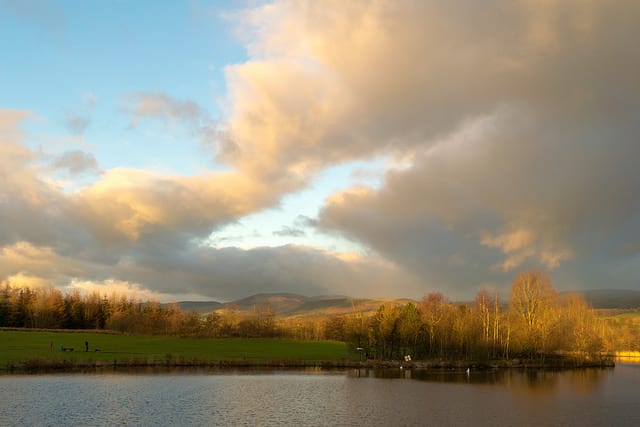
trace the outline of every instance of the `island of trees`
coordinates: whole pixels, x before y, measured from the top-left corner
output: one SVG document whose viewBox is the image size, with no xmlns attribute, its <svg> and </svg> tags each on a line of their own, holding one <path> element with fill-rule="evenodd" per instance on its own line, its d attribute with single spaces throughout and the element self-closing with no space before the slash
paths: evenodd
<svg viewBox="0 0 640 427">
<path fill-rule="evenodd" d="M 549 276 L 539 271 L 524 271 L 514 279 L 508 301 L 502 301 L 497 293 L 482 289 L 471 303 L 452 303 L 440 292 L 427 293 L 421 301 L 399 303 L 395 301 L 383 304 L 374 312 L 359 309 L 356 304 L 348 314 L 313 316 L 281 317 L 269 306 L 256 306 L 249 312 L 243 312 L 232 306 L 203 315 L 193 312 L 182 311 L 177 304 L 164 305 L 153 301 L 142 302 L 125 296 L 101 296 L 97 293 L 83 294 L 77 291 L 65 293 L 53 288 L 16 287 L 4 280 L 0 286 L 0 327 L 18 328 L 107 330 L 122 334 L 171 335 L 208 338 L 225 337 L 260 337 L 314 340 L 334 340 L 347 342 L 359 358 L 376 361 L 402 360 L 409 356 L 414 360 L 467 360 L 486 361 L 522 359 L 543 361 L 547 358 L 568 355 L 581 361 L 596 361 L 618 350 L 640 351 L 640 324 L 632 320 L 616 319 L 598 314 L 579 294 L 559 295 L 552 285 Z"/>
</svg>

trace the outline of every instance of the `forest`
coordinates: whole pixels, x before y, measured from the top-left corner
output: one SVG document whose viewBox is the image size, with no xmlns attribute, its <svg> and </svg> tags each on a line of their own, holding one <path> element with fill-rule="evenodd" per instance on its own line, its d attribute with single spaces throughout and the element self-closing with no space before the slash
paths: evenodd
<svg viewBox="0 0 640 427">
<path fill-rule="evenodd" d="M 350 314 L 314 316 L 279 317 L 271 307 L 257 306 L 249 312 L 243 312 L 232 306 L 204 315 L 180 310 L 178 304 L 161 304 L 156 301 L 138 301 L 124 295 L 101 296 L 97 293 L 83 294 L 78 291 L 64 293 L 54 288 L 17 287 L 6 281 L 0 284 L 0 327 L 48 329 L 79 329 L 106 330 L 125 334 L 186 336 L 195 337 L 258 337 L 345 341 L 364 358 L 379 360 L 401 359 L 408 355 L 415 360 L 430 359 L 481 360 L 521 358 L 543 358 L 548 355 L 568 353 L 584 358 L 592 358 L 604 353 L 626 350 L 640 350 L 640 323 L 634 318 L 618 318 L 599 314 L 578 294 L 559 295 L 548 275 L 538 271 L 526 271 L 518 274 L 513 282 L 508 301 L 502 301 L 498 293 L 483 289 L 478 292 L 473 303 L 452 303 L 440 292 L 428 293 L 418 302 L 382 304 L 374 313 L 360 311 L 356 305 Z"/>
</svg>

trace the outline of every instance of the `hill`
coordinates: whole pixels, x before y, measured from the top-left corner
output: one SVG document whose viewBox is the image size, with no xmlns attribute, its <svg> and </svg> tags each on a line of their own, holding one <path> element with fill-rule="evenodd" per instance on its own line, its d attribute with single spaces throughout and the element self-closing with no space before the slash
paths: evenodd
<svg viewBox="0 0 640 427">
<path fill-rule="evenodd" d="M 221 309 L 224 304 L 219 302 L 213 301 L 185 301 L 177 303 L 181 311 L 185 311 L 187 312 L 191 311 L 195 311 L 201 314 L 204 314 Z"/>
<path fill-rule="evenodd" d="M 199 302 L 191 301 L 177 302 L 182 311 L 194 311 L 203 314 L 233 306 L 241 312 L 250 312 L 256 307 L 271 307 L 277 315 L 286 317 L 295 316 L 314 316 L 347 314 L 355 311 L 369 313 L 376 311 L 382 304 L 401 305 L 417 301 L 409 299 L 386 299 L 353 298 L 341 295 L 325 295 L 308 297 L 303 295 L 290 293 L 262 293 L 225 303 L 214 301 Z M 576 291 L 585 297 L 592 307 L 599 309 L 621 309 L 640 308 L 640 291 L 632 290 L 601 290 Z M 474 304 L 470 300 L 467 304 Z M 562 292 L 566 294 L 571 292 Z"/>
<path fill-rule="evenodd" d="M 251 311 L 255 307 L 270 307 L 279 315 L 286 315 L 294 311 L 303 304 L 307 299 L 307 297 L 301 295 L 288 293 L 265 293 L 263 294 L 258 294 L 227 303 L 225 306 L 233 305 L 241 311 Z"/>
<path fill-rule="evenodd" d="M 640 308 L 640 291 L 634 290 L 611 290 L 600 289 L 594 290 L 579 291 L 591 305 L 593 307 L 599 309 L 621 309 Z"/>
<path fill-rule="evenodd" d="M 212 301 L 208 302 L 194 302 L 190 301 L 178 302 L 180 309 L 184 311 L 194 311 L 203 314 L 233 306 L 242 312 L 250 312 L 256 307 L 271 307 L 278 316 L 299 316 L 334 315 L 350 313 L 355 311 L 368 313 L 377 310 L 381 304 L 404 304 L 412 300 L 406 299 L 389 300 L 354 298 L 338 295 L 326 295 L 309 297 L 297 294 L 287 293 L 265 293 L 254 295 L 226 303 Z"/>
</svg>

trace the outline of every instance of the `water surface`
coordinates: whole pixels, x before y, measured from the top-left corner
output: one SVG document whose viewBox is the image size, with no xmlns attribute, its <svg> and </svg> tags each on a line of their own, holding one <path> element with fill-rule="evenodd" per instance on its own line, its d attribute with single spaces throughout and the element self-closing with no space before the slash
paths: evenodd
<svg viewBox="0 0 640 427">
<path fill-rule="evenodd" d="M 245 371 L 127 372 L 108 372 L 89 374 L 58 374 L 26 376 L 0 376 L 0 426 L 114 425 L 257 426 L 285 425 L 308 426 L 394 425 L 540 426 L 640 426 L 640 365 L 619 364 L 614 370 L 530 371 L 506 370 L 491 372 L 446 372 L 346 370 L 331 371 L 313 370 L 280 371 L 258 370 Z"/>
</svg>

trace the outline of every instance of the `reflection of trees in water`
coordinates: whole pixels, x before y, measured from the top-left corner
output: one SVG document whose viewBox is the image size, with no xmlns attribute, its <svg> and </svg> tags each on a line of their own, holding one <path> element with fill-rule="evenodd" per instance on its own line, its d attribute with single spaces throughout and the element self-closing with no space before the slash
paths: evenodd
<svg viewBox="0 0 640 427">
<path fill-rule="evenodd" d="M 595 369 L 557 370 L 531 369 L 498 369 L 482 371 L 473 371 L 469 373 L 458 370 L 389 369 L 354 369 L 349 372 L 349 376 L 354 377 L 380 378 L 387 379 L 398 379 L 402 378 L 422 381 L 442 383 L 460 383 L 480 385 L 491 385 L 506 387 L 512 391 L 536 394 L 546 394 L 554 390 L 560 390 L 565 387 L 581 394 L 588 394 L 601 387 L 605 378 L 612 373 L 612 369 Z"/>
<path fill-rule="evenodd" d="M 396 379 L 403 378 L 430 382 L 449 383 L 498 384 L 502 383 L 503 371 L 496 370 L 480 371 L 467 374 L 464 370 L 435 369 L 431 370 L 423 369 L 354 369 L 348 374 L 353 377 L 361 377 L 391 379 Z"/>
<path fill-rule="evenodd" d="M 524 390 L 535 394 L 539 393 L 544 394 L 557 387 L 560 373 L 556 371 L 540 370 L 527 369 L 518 373 L 514 372 L 513 375 L 515 386 Z"/>
<path fill-rule="evenodd" d="M 589 394 L 603 385 L 604 378 L 612 373 L 612 368 L 590 368 L 588 369 L 562 370 L 528 369 L 522 370 L 515 370 L 506 372 L 504 378 L 504 384 L 514 391 L 536 394 L 547 394 L 551 391 L 561 391 L 568 388 L 572 393 Z"/>
<path fill-rule="evenodd" d="M 604 379 L 614 374 L 614 368 L 605 368 L 603 369 L 580 369 L 569 371 L 567 373 L 566 378 L 572 389 L 582 394 L 588 395 L 592 393 L 603 386 Z"/>
</svg>

